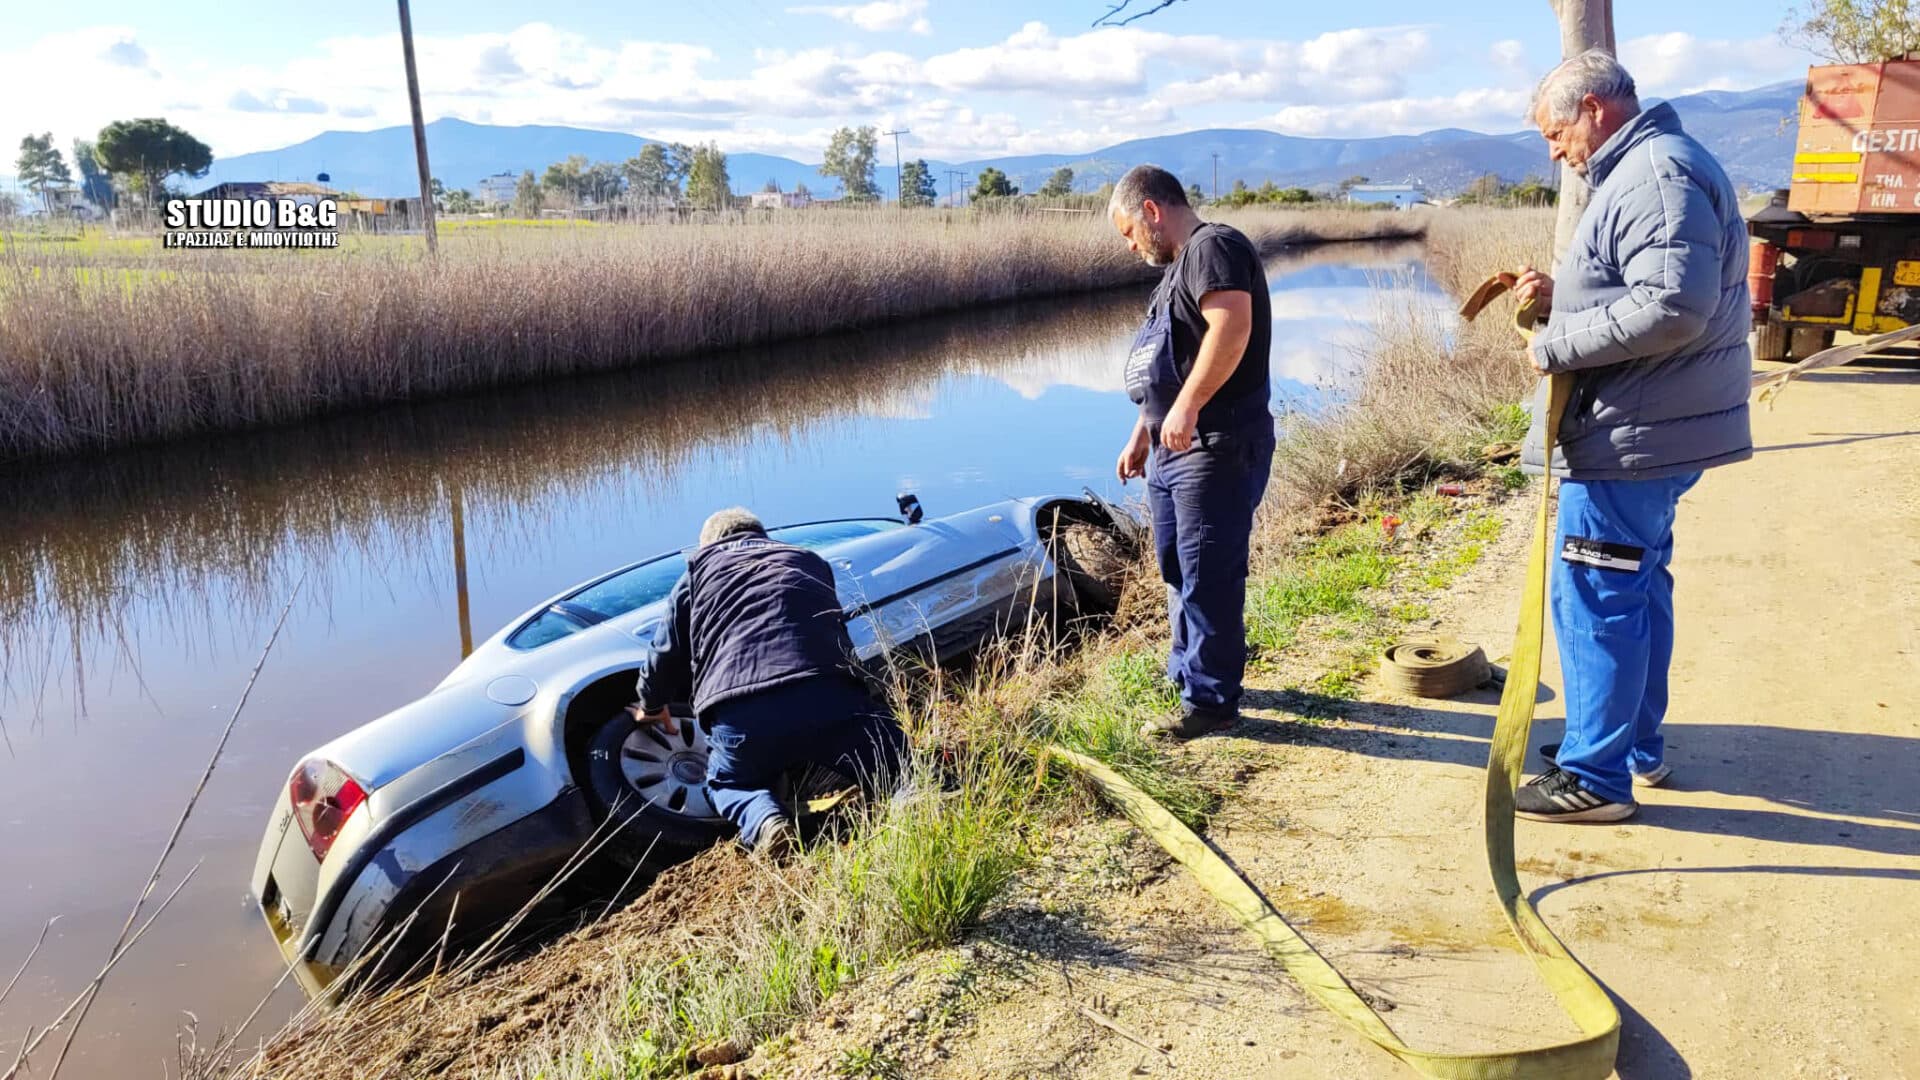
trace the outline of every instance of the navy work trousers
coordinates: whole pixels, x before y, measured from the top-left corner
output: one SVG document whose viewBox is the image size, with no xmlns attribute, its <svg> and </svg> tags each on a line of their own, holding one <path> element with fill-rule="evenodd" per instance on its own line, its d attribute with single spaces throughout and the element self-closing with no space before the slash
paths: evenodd
<svg viewBox="0 0 1920 1080">
<path fill-rule="evenodd" d="M 771 789 L 786 771 L 808 765 L 825 767 L 859 782 L 868 791 L 897 780 L 905 745 L 904 735 L 890 713 L 853 677 L 828 675 L 811 677 L 713 704 L 701 717 L 709 735 L 708 787 L 716 808 L 738 827 L 742 843 L 753 846 L 766 819 L 786 812 Z"/>
<path fill-rule="evenodd" d="M 1594 793 L 1618 802 L 1633 802 L 1629 774 L 1652 772 L 1663 763 L 1664 739 L 1660 729 L 1668 705 L 1668 676 L 1674 641 L 1673 577 L 1669 571 L 1678 499 L 1701 477 L 1698 472 L 1651 480 L 1564 481 L 1560 486 L 1557 525 L 1558 554 L 1551 572 L 1551 613 L 1561 661 L 1566 709 L 1566 733 L 1555 758 L 1558 767 L 1574 774 Z"/>
<path fill-rule="evenodd" d="M 1181 453 L 1165 450 L 1154 431 L 1148 490 L 1158 565 L 1168 590 L 1171 643 L 1167 672 L 1188 706 L 1212 712 L 1238 709 L 1246 660 L 1245 607 L 1250 539 L 1255 509 L 1263 498 L 1271 472 L 1275 441 L 1272 420 L 1263 414 L 1257 421 L 1231 432 L 1209 432 L 1196 435 L 1192 448 Z"/>
</svg>

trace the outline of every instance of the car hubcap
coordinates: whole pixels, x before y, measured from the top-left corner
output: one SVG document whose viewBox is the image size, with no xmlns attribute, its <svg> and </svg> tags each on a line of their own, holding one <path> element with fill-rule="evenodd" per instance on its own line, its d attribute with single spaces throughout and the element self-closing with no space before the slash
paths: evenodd
<svg viewBox="0 0 1920 1080">
<path fill-rule="evenodd" d="M 653 724 L 637 724 L 623 743 L 620 766 L 628 785 L 647 804 L 692 818 L 718 818 L 706 785 L 708 747 L 705 733 L 694 717 L 676 716 L 680 730 L 677 735 L 668 735 Z"/>
</svg>

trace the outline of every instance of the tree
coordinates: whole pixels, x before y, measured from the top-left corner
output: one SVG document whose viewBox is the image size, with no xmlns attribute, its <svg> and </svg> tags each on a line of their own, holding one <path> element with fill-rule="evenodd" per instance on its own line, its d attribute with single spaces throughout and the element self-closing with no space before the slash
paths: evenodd
<svg viewBox="0 0 1920 1080">
<path fill-rule="evenodd" d="M 933 206 L 937 199 L 937 187 L 927 162 L 923 158 L 904 163 L 901 172 L 902 195 L 901 205 L 908 208 Z"/>
<path fill-rule="evenodd" d="M 1835 63 L 1874 63 L 1896 58 L 1920 48 L 1920 0 L 1811 0 L 1792 10 L 1780 33 L 1784 39 Z"/>
<path fill-rule="evenodd" d="M 531 170 L 525 170 L 517 183 L 512 211 L 516 218 L 538 218 L 544 207 L 543 189 Z"/>
<path fill-rule="evenodd" d="M 1369 183 L 1370 179 L 1363 175 L 1353 175 L 1341 181 L 1338 185 L 1339 194 L 1343 200 L 1349 195 L 1353 187 Z"/>
<path fill-rule="evenodd" d="M 1459 197 L 1458 202 L 1465 204 L 1496 204 L 1503 201 L 1508 190 L 1497 174 L 1490 172 L 1478 177 L 1469 184 Z"/>
<path fill-rule="evenodd" d="M 879 191 L 874 181 L 874 171 L 877 148 L 876 128 L 870 125 L 857 128 L 841 128 L 834 133 L 826 150 L 819 170 L 820 174 L 837 180 L 845 198 L 855 201 L 869 201 L 879 198 Z"/>
<path fill-rule="evenodd" d="M 1205 194 L 1197 183 L 1189 184 L 1186 192 L 1188 200 L 1191 206 L 1198 207 L 1205 203 Z"/>
<path fill-rule="evenodd" d="M 669 156 L 669 146 L 659 143 L 650 143 L 643 147 L 640 153 L 623 164 L 621 168 L 630 194 L 652 201 L 671 199 L 677 203 L 680 194 L 675 166 Z"/>
<path fill-rule="evenodd" d="M 763 186 L 762 193 L 779 194 L 782 190 L 776 178 L 769 177 Z"/>
<path fill-rule="evenodd" d="M 714 210 L 726 209 L 730 204 L 731 192 L 725 155 L 716 144 L 711 143 L 704 146 L 693 148 L 687 179 L 687 198 L 694 206 Z"/>
<path fill-rule="evenodd" d="M 582 175 L 582 192 L 585 198 L 598 205 L 605 205 L 617 201 L 622 191 L 623 179 L 619 167 L 609 162 L 596 162 L 587 168 Z"/>
<path fill-rule="evenodd" d="M 586 194 L 585 172 L 589 159 L 583 155 L 570 155 L 565 161 L 549 164 L 540 180 L 540 185 L 545 193 L 556 197 L 562 205 L 576 205 Z"/>
<path fill-rule="evenodd" d="M 971 198 L 976 199 L 999 197 L 1006 197 L 1018 194 L 1018 187 L 1010 183 L 1005 173 L 995 167 L 987 167 L 981 171 Z"/>
<path fill-rule="evenodd" d="M 17 202 L 12 193 L 0 192 L 0 221 L 8 221 L 17 214 Z"/>
<path fill-rule="evenodd" d="M 38 137 L 30 135 L 22 138 L 16 168 L 18 178 L 40 197 L 44 210 L 50 215 L 53 210 L 52 197 L 48 187 L 72 183 L 72 176 L 61 154 L 54 148 L 52 133 L 44 133 Z"/>
<path fill-rule="evenodd" d="M 1072 193 L 1074 176 L 1073 170 L 1067 166 L 1055 170 L 1038 192 L 1040 196 L 1052 198 L 1063 197 Z"/>
<path fill-rule="evenodd" d="M 804 182 L 797 182 L 794 191 L 795 195 L 810 198 L 810 190 Z"/>
<path fill-rule="evenodd" d="M 111 209 L 116 199 L 111 179 L 101 167 L 95 155 L 94 143 L 76 138 L 73 143 L 73 156 L 81 174 L 83 196 L 90 202 L 103 209 Z"/>
<path fill-rule="evenodd" d="M 472 193 L 466 189 L 456 189 L 445 196 L 445 210 L 451 214 L 468 214 L 474 212 L 476 204 Z"/>
<path fill-rule="evenodd" d="M 142 118 L 129 121 L 115 121 L 101 130 L 95 145 L 95 158 L 108 173 L 125 178 L 129 186 L 149 207 L 164 196 L 166 179 L 178 173 L 193 177 L 204 176 L 214 160 L 211 149 L 184 130 L 168 123 L 164 118 Z"/>
</svg>

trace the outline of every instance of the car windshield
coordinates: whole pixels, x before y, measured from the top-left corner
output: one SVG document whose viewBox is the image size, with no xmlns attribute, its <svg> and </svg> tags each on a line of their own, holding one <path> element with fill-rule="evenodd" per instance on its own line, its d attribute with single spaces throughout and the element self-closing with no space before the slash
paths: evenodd
<svg viewBox="0 0 1920 1080">
<path fill-rule="evenodd" d="M 583 587 L 525 623 L 508 638 L 508 645 L 521 649 L 534 649 L 599 622 L 664 599 L 686 569 L 684 553 L 677 552 L 622 571 Z M 808 523 L 771 529 L 768 536 L 810 549 L 906 526 L 900 522 L 886 519 L 860 519 Z"/>
</svg>

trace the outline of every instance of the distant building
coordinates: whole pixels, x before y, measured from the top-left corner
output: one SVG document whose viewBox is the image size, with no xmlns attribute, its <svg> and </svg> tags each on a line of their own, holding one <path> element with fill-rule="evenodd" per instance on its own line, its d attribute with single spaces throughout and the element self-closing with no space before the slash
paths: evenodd
<svg viewBox="0 0 1920 1080">
<path fill-rule="evenodd" d="M 1348 199 L 1350 203 L 1366 205 L 1389 205 L 1401 210 L 1428 202 L 1424 190 L 1416 185 L 1362 184 L 1349 188 Z"/>
<path fill-rule="evenodd" d="M 342 199 L 343 193 L 320 184 L 304 182 L 266 181 L 244 182 L 235 181 L 222 183 L 197 193 L 196 199 L 244 199 L 256 201 L 291 199 L 298 203 L 311 204 L 322 198 Z"/>
<path fill-rule="evenodd" d="M 1347 200 L 1351 203 L 1369 205 L 1388 205 L 1404 208 L 1429 202 L 1424 189 L 1415 184 L 1360 184 L 1349 188 Z"/>
<path fill-rule="evenodd" d="M 763 192 L 751 194 L 751 208 L 772 210 L 783 209 L 802 209 L 811 205 L 813 201 L 809 193 L 803 192 Z"/>
<path fill-rule="evenodd" d="M 507 171 L 483 177 L 476 186 L 476 197 L 480 202 L 488 204 L 511 204 L 515 198 L 519 177 Z"/>
</svg>

